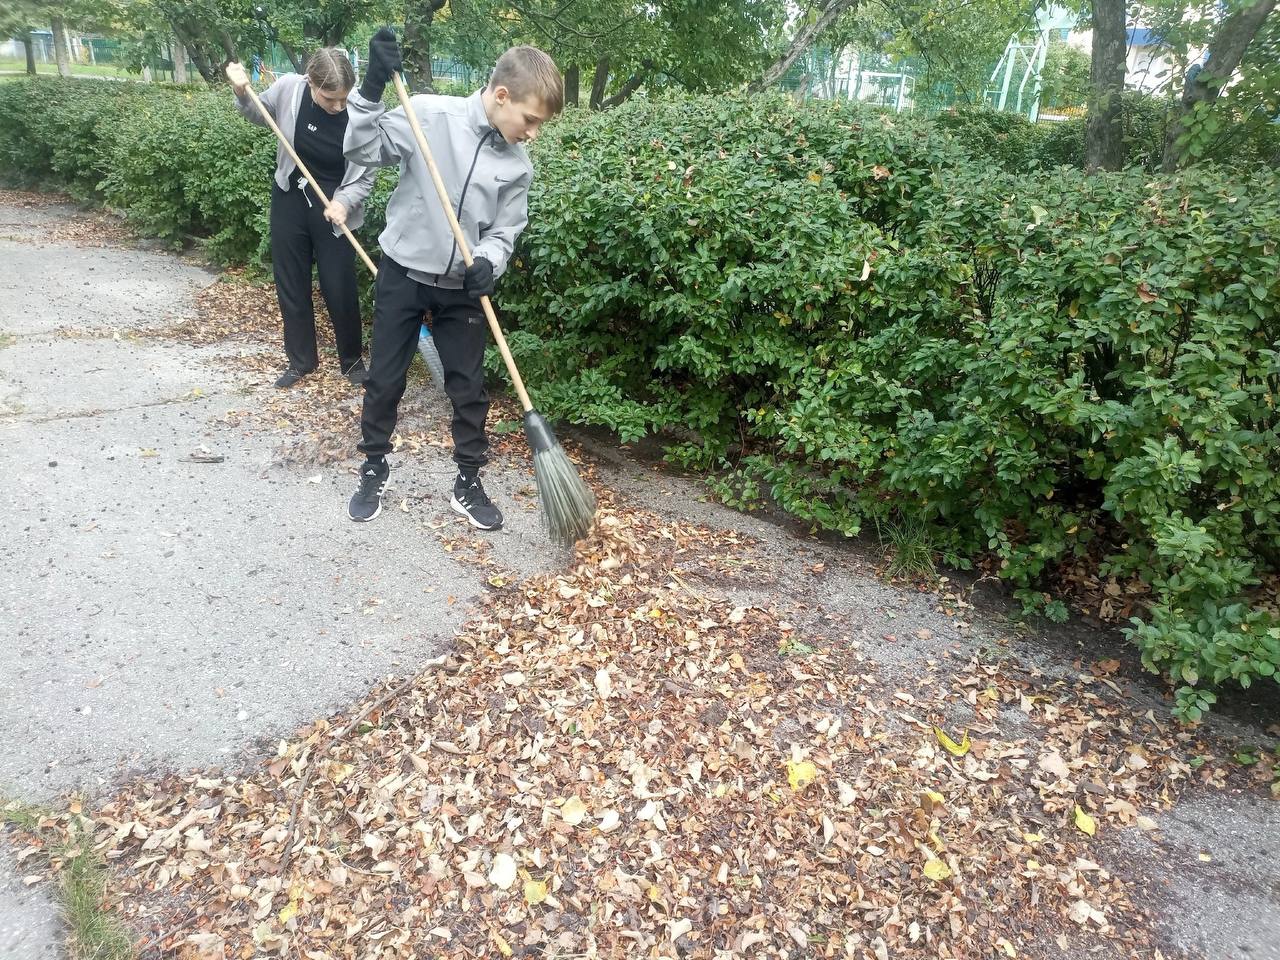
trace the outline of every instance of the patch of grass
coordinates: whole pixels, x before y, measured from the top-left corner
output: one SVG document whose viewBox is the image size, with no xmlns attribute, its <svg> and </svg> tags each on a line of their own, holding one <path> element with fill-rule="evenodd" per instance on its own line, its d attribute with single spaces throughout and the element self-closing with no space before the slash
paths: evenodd
<svg viewBox="0 0 1280 960">
<path fill-rule="evenodd" d="M 877 534 L 882 545 L 889 549 L 888 562 L 885 569 L 886 575 L 892 578 L 902 576 L 912 577 L 921 576 L 933 579 L 937 576 L 934 558 L 937 552 L 930 530 L 923 521 L 909 518 L 904 518 L 898 521 L 877 522 Z"/>
<path fill-rule="evenodd" d="M 39 808 L 16 801 L 7 801 L 0 808 L 0 823 L 11 825 L 24 832 L 34 832 L 43 813 Z"/>
<path fill-rule="evenodd" d="M 72 960 L 134 960 L 135 954 L 130 937 L 121 923 L 108 909 L 105 903 L 107 880 L 105 868 L 99 855 L 94 852 L 84 836 L 73 826 L 71 836 L 40 829 L 40 824 L 50 813 L 34 806 L 11 800 L 0 806 L 0 822 L 46 842 L 45 861 L 57 867 L 57 897 L 61 904 L 63 919 L 68 929 Z"/>
<path fill-rule="evenodd" d="M 141 80 L 141 73 L 132 73 L 119 65 L 105 63 L 93 64 L 72 63 L 71 68 L 72 76 L 131 79 Z M 26 75 L 26 59 L 0 59 L 0 72 L 13 74 Z M 58 72 L 56 63 L 36 63 L 37 76 L 57 76 Z"/>
<path fill-rule="evenodd" d="M 68 853 L 72 854 L 63 864 L 61 897 L 65 921 L 70 929 L 74 960 L 134 960 L 132 941 L 118 919 L 105 906 L 106 874 L 101 859 L 86 846 Z"/>
</svg>

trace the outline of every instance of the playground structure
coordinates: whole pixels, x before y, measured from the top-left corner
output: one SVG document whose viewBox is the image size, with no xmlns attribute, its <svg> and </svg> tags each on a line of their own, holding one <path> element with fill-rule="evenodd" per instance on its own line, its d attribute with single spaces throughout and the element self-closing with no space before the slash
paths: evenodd
<svg viewBox="0 0 1280 960">
<path fill-rule="evenodd" d="M 829 49 L 813 48 L 801 58 L 783 81 L 783 86 L 802 96 L 813 96 L 826 99 L 848 99 L 900 113 L 938 110 L 952 106 L 957 99 L 951 90 L 929 90 L 927 99 L 917 94 L 918 80 L 909 62 L 894 65 L 898 69 L 867 69 L 889 66 L 877 60 L 867 63 L 860 51 L 853 51 L 834 57 Z M 1036 7 L 1034 14 L 1034 29 L 1015 32 L 1010 38 L 983 91 L 983 101 L 994 110 L 1019 113 L 1033 122 L 1039 119 L 1043 70 L 1051 42 L 1065 40 L 1078 21 L 1077 14 L 1055 3 Z"/>
<path fill-rule="evenodd" d="M 992 72 L 984 98 L 994 110 L 1024 114 L 1033 124 L 1039 117 L 1043 69 L 1050 44 L 1055 35 L 1064 40 L 1077 21 L 1077 14 L 1054 3 L 1037 10 L 1035 16 L 1036 29 L 1033 40 L 1026 39 L 1022 33 L 1015 33 L 1010 39 L 1000 60 Z"/>
</svg>

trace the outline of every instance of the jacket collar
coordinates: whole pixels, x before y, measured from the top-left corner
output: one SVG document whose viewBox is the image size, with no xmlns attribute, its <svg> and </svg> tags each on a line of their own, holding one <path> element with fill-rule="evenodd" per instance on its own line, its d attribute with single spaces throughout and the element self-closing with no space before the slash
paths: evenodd
<svg viewBox="0 0 1280 960">
<path fill-rule="evenodd" d="M 467 98 L 467 117 L 469 122 L 473 127 L 476 133 L 482 136 L 493 130 L 496 135 L 495 140 L 505 144 L 505 141 L 490 122 L 486 113 L 482 99 L 482 91 L 478 90 Z"/>
</svg>

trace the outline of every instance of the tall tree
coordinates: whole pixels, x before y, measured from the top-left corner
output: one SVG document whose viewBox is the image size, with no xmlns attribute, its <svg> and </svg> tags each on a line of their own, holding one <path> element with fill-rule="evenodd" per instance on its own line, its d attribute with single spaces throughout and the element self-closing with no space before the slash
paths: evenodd
<svg viewBox="0 0 1280 960">
<path fill-rule="evenodd" d="M 405 0 L 405 20 L 403 52 L 404 61 L 413 89 L 422 92 L 434 92 L 434 80 L 432 68 L 431 28 L 436 16 L 445 5 L 446 0 Z"/>
<path fill-rule="evenodd" d="M 69 38 L 66 21 L 62 15 L 56 14 L 51 17 L 51 29 L 55 60 L 59 76 L 69 77 L 71 72 Z"/>
<path fill-rule="evenodd" d="M 38 21 L 42 19 L 35 0 L 9 0 L 0 7 L 0 36 L 17 38 L 24 46 L 27 74 L 33 75 L 37 74 L 32 31 Z"/>
<path fill-rule="evenodd" d="M 1093 31 L 1091 65 L 1091 85 L 1085 135 L 1085 162 L 1087 170 L 1119 170 L 1124 162 L 1122 99 L 1127 63 L 1127 38 L 1125 0 L 1092 0 Z"/>
<path fill-rule="evenodd" d="M 1043 70 L 1041 99 L 1044 104 L 1057 107 L 1078 107 L 1087 103 L 1090 86 L 1091 60 L 1088 54 L 1062 41 L 1055 41 L 1050 44 Z"/>
<path fill-rule="evenodd" d="M 128 24 L 138 47 L 150 56 L 163 51 L 170 37 L 175 37 L 185 48 L 201 77 L 209 84 L 221 83 L 221 66 L 235 54 L 232 37 L 250 35 L 260 32 L 251 19 L 247 4 L 233 3 L 229 0 L 131 0 L 126 9 Z"/>
<path fill-rule="evenodd" d="M 1194 156 L 1197 139 L 1208 139 L 1222 122 L 1217 120 L 1213 108 L 1228 83 L 1244 61 L 1251 45 L 1260 36 L 1277 6 L 1277 0 L 1244 0 L 1232 8 L 1216 27 L 1208 43 L 1207 59 L 1202 68 L 1188 79 L 1167 128 L 1162 164 L 1164 170 L 1172 172 Z M 1265 57 L 1259 66 L 1268 71 L 1273 91 L 1280 76 L 1273 54 Z"/>
<path fill-rule="evenodd" d="M 405 4 L 384 0 L 252 0 L 252 16 L 266 32 L 267 38 L 279 44 L 299 70 L 308 56 L 320 47 L 342 46 L 352 40 L 356 29 L 365 23 L 386 21 L 397 16 Z M 225 5 L 236 0 L 222 0 Z M 409 0 L 408 7 L 418 0 Z"/>
<path fill-rule="evenodd" d="M 1035 24 L 1025 0 L 865 0 L 855 12 L 842 18 L 828 34 L 857 46 L 861 59 L 879 60 L 877 69 L 889 69 L 906 59 L 923 61 L 919 82 L 931 86 L 946 85 L 960 101 L 981 102 L 993 66 L 998 62 L 1011 36 L 1026 31 Z"/>
<path fill-rule="evenodd" d="M 450 0 L 448 9 L 436 20 L 438 46 L 453 58 L 478 70 L 487 69 L 502 50 L 515 43 L 532 43 L 549 52 L 566 75 L 567 98 L 572 102 L 580 85 L 594 109 L 606 109 L 622 102 L 641 89 L 655 90 L 671 87 L 694 90 L 724 89 L 738 85 L 757 73 L 768 63 L 785 19 L 786 0 Z"/>
</svg>

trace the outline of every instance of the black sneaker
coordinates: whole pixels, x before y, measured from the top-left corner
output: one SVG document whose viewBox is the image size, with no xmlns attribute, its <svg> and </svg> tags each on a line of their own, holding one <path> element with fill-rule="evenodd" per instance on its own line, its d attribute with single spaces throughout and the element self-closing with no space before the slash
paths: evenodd
<svg viewBox="0 0 1280 960">
<path fill-rule="evenodd" d="M 341 371 L 343 376 L 355 385 L 362 385 L 367 379 L 368 373 L 365 365 L 363 359 L 359 359 Z"/>
<path fill-rule="evenodd" d="M 292 367 L 288 367 L 282 374 L 275 383 L 276 388 L 288 388 L 293 386 L 306 375 L 304 371 L 300 371 Z"/>
<path fill-rule="evenodd" d="M 468 477 L 460 472 L 455 481 L 452 497 L 451 506 L 455 512 L 467 518 L 473 527 L 483 530 L 501 529 L 503 522 L 503 515 L 485 493 L 478 474 Z"/>
<path fill-rule="evenodd" d="M 386 463 L 378 464 L 366 462 L 361 469 L 360 486 L 350 499 L 348 513 L 352 521 L 365 522 L 374 520 L 381 512 L 383 495 L 389 474 L 389 468 Z"/>
</svg>

